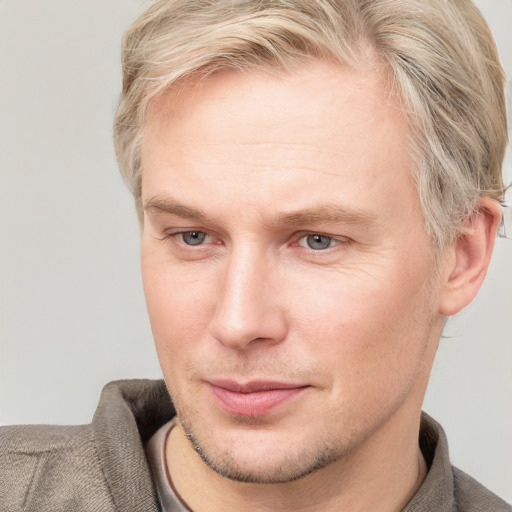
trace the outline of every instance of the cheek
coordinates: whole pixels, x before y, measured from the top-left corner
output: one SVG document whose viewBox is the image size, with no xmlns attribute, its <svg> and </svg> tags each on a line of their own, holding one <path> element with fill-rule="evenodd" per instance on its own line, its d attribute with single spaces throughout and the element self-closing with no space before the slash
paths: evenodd
<svg viewBox="0 0 512 512">
<path fill-rule="evenodd" d="M 179 266 L 160 261 L 158 257 L 143 251 L 141 260 L 143 284 L 147 307 L 154 339 L 159 358 L 162 366 L 170 361 L 178 361 L 180 354 L 185 355 L 192 350 L 204 336 L 210 318 L 214 310 L 215 299 L 213 286 L 206 280 L 186 272 Z"/>
<path fill-rule="evenodd" d="M 383 279 L 375 275 L 340 274 L 322 282 L 317 281 L 314 288 L 305 283 L 295 289 L 294 316 L 292 337 L 308 347 L 309 357 L 321 362 L 332 378 L 332 385 L 338 387 L 341 394 L 342 388 L 357 387 L 360 394 L 367 388 L 369 393 L 380 387 L 383 393 L 396 383 L 395 387 L 402 387 L 404 379 L 411 379 L 422 363 L 422 357 L 431 337 L 431 305 L 420 274 L 414 279 L 403 280 L 397 270 L 396 275 L 389 271 Z"/>
<path fill-rule="evenodd" d="M 362 425 L 372 425 L 376 418 L 381 418 L 398 409 L 408 396 L 422 397 L 428 374 L 423 370 L 426 366 L 424 357 L 431 335 L 428 324 L 415 310 L 424 305 L 420 297 L 412 291 L 404 297 L 392 297 L 390 288 L 384 301 L 379 292 L 381 287 L 377 284 L 373 286 L 367 285 L 364 289 L 352 288 L 347 282 L 344 288 L 330 294 L 330 300 L 316 301 L 315 307 L 316 317 L 297 323 L 296 339 L 308 340 L 309 346 L 302 351 L 313 361 L 322 374 L 322 383 L 328 391 L 326 406 L 331 412 L 332 429 L 341 424 L 346 425 L 346 433 L 358 431 Z M 302 315 L 308 315 L 308 310 L 302 310 Z"/>
</svg>

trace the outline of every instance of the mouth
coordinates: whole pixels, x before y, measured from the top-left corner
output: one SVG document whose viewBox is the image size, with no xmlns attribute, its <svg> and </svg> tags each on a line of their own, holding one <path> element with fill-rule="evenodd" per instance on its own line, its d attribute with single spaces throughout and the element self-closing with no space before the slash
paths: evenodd
<svg viewBox="0 0 512 512">
<path fill-rule="evenodd" d="M 227 412 L 234 415 L 248 417 L 259 417 L 269 414 L 305 392 L 311 386 L 292 383 L 288 383 L 269 381 L 253 381 L 242 384 L 232 380 L 223 379 L 215 380 L 208 381 L 213 397 L 218 405 Z"/>
</svg>

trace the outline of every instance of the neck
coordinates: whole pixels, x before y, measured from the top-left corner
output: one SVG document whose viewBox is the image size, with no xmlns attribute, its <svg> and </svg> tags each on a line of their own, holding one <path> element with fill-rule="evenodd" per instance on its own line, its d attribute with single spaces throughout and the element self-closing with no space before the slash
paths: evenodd
<svg viewBox="0 0 512 512">
<path fill-rule="evenodd" d="M 169 436 L 166 452 L 168 469 L 174 486 L 179 494 L 194 512 L 214 512 L 228 510 L 266 512 L 305 511 L 320 511 L 324 512 L 344 510 L 348 512 L 401 511 L 418 489 L 426 475 L 427 469 L 418 444 L 420 413 L 416 414 L 413 423 L 407 411 L 400 410 L 352 453 L 305 477 L 293 482 L 278 484 L 251 484 L 232 481 L 217 474 L 204 463 L 191 446 L 178 423 Z"/>
</svg>

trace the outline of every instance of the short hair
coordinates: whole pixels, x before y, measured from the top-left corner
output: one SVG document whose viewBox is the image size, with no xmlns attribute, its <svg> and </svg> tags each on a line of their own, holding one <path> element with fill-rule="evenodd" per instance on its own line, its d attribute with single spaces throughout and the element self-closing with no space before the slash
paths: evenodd
<svg viewBox="0 0 512 512">
<path fill-rule="evenodd" d="M 204 77 L 221 70 L 289 70 L 315 58 L 357 67 L 362 61 L 369 46 L 378 58 L 384 62 L 389 72 L 390 94 L 396 94 L 410 129 L 410 150 L 415 162 L 413 172 L 427 232 L 436 248 L 441 248 L 459 234 L 463 221 L 472 215 L 480 197 L 488 196 L 502 201 L 504 192 L 501 168 L 508 139 L 504 90 L 505 77 L 491 32 L 481 13 L 470 0 L 155 0 L 125 33 L 122 53 L 123 87 L 114 122 L 114 141 L 121 173 L 135 197 L 137 210 L 142 220 L 141 187 L 142 173 L 140 151 L 146 112 L 150 103 L 175 85 L 193 77 Z"/>
</svg>

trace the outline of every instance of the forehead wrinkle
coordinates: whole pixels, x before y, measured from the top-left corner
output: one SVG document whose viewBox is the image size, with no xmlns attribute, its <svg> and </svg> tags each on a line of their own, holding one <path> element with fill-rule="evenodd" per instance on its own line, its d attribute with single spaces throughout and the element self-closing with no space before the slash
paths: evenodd
<svg viewBox="0 0 512 512">
<path fill-rule="evenodd" d="M 337 161 L 341 155 L 348 152 L 341 147 L 334 150 L 327 145 L 317 146 L 307 145 L 299 143 L 261 142 L 211 142 L 199 141 L 190 146 L 187 142 L 181 142 L 173 147 L 173 155 L 166 155 L 166 162 L 172 162 L 172 166 L 185 166 L 189 169 L 200 168 L 203 164 L 215 168 L 224 166 L 223 162 L 217 159 L 229 151 L 229 145 L 247 148 L 246 158 L 240 162 L 233 160 L 233 173 L 244 176 L 255 171 L 268 172 L 274 173 L 279 170 L 298 171 L 305 171 L 317 173 L 327 176 L 338 176 L 339 172 L 336 171 Z M 283 154 L 275 161 L 261 160 L 256 157 L 275 149 L 281 149 Z M 309 163 L 307 156 L 316 157 L 316 161 Z M 178 154 L 183 158 L 179 163 L 175 162 Z M 317 156 L 321 153 L 321 162 Z M 198 148 L 205 150 L 198 153 Z"/>
<path fill-rule="evenodd" d="M 334 158 L 340 155 L 349 153 L 349 148 L 340 148 L 339 144 L 335 149 L 331 144 L 318 140 L 311 144 L 311 132 L 303 137 L 309 136 L 310 142 L 295 141 L 291 141 L 284 138 L 280 141 L 277 136 L 271 141 L 268 140 L 268 135 L 254 132 L 248 134 L 247 140 L 234 140 L 226 135 L 223 139 L 217 135 L 215 140 L 209 140 L 203 137 L 199 141 L 196 136 L 188 136 L 182 133 L 178 134 L 177 140 L 173 140 L 172 146 L 174 152 L 178 151 L 187 157 L 191 152 L 195 155 L 195 150 L 200 149 L 204 149 L 208 152 L 208 156 L 220 153 L 223 154 L 232 147 L 246 149 L 248 152 L 255 151 L 259 152 L 264 151 L 281 151 L 288 154 L 300 156 L 304 154 L 311 154 L 316 157 L 320 151 L 322 155 L 327 154 Z M 343 140 L 339 142 L 342 144 Z"/>
</svg>

